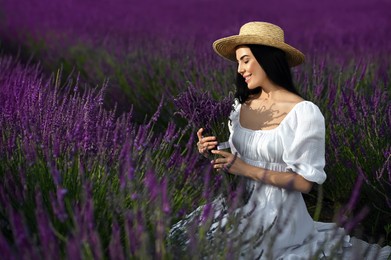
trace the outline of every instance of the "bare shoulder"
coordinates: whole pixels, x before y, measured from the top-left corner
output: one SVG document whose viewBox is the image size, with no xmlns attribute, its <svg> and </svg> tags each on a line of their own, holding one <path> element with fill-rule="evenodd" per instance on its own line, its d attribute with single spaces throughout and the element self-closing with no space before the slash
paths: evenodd
<svg viewBox="0 0 391 260">
<path fill-rule="evenodd" d="M 277 103 L 280 110 L 286 113 L 287 113 L 292 110 L 295 105 L 305 100 L 301 97 L 293 93 L 287 92 L 285 95 L 281 96 L 280 97 L 278 101 L 275 103 Z"/>
</svg>

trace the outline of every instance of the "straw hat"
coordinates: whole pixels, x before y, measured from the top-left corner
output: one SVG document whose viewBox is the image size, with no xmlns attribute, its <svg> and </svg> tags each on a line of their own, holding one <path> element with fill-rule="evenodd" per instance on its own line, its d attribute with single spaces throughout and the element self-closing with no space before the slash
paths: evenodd
<svg viewBox="0 0 391 260">
<path fill-rule="evenodd" d="M 280 27 L 270 23 L 264 22 L 250 22 L 243 25 L 240 29 L 239 35 L 235 35 L 217 40 L 213 43 L 213 50 L 221 56 L 227 59 L 232 61 L 236 61 L 236 47 L 240 45 L 250 44 L 254 44 L 265 45 L 274 47 L 278 48 L 282 50 L 286 53 L 289 66 L 292 67 L 296 66 L 304 62 L 304 54 L 298 50 L 284 42 L 284 32 Z"/>
</svg>

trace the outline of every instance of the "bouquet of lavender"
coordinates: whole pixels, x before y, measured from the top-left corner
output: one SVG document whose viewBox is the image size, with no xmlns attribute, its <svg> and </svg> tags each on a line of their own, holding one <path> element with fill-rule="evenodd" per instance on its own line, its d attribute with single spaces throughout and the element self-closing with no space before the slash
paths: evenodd
<svg viewBox="0 0 391 260">
<path fill-rule="evenodd" d="M 209 91 L 202 91 L 192 85 L 174 99 L 174 103 L 178 110 L 175 114 L 177 114 L 187 120 L 190 125 L 197 129 L 202 127 L 207 135 L 215 136 L 218 142 L 219 142 L 218 147 L 222 149 L 228 148 L 227 143 L 229 137 L 228 120 L 231 110 L 232 110 L 233 98 L 231 92 L 228 96 L 221 100 L 214 99 Z"/>
<path fill-rule="evenodd" d="M 209 136 L 215 136 L 218 142 L 217 149 L 225 149 L 229 148 L 228 140 L 229 136 L 229 130 L 228 126 L 229 122 L 229 116 L 233 108 L 233 96 L 231 93 L 226 97 L 220 100 L 214 99 L 209 91 L 202 91 L 195 87 L 190 85 L 187 90 L 178 95 L 174 100 L 174 104 L 178 108 L 176 113 L 188 121 L 188 124 L 195 128 L 195 129 L 204 128 L 204 132 Z M 224 193 L 237 187 L 238 180 L 235 175 L 227 173 L 228 174 L 219 175 L 222 179 L 223 184 L 227 185 L 226 189 Z"/>
</svg>

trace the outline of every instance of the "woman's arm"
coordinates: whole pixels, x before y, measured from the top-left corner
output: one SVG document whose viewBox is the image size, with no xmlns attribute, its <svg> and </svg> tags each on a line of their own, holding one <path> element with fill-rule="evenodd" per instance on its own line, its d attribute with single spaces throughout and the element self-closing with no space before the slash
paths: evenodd
<svg viewBox="0 0 391 260">
<path fill-rule="evenodd" d="M 308 193 L 311 189 L 313 185 L 313 182 L 307 180 L 300 175 L 294 172 L 280 172 L 269 170 L 262 168 L 250 165 L 245 162 L 239 158 L 237 158 L 233 155 L 231 153 L 219 150 L 212 150 L 211 153 L 219 155 L 222 157 L 212 161 L 215 169 L 228 169 L 228 173 L 239 175 L 258 181 L 278 187 L 283 188 L 290 190 L 294 190 L 299 191 L 303 193 Z"/>
</svg>

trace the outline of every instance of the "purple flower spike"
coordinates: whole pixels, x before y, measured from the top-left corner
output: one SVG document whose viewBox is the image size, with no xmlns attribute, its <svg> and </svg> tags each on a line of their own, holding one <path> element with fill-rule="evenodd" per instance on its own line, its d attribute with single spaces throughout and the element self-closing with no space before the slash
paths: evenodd
<svg viewBox="0 0 391 260">
<path fill-rule="evenodd" d="M 228 118 L 232 110 L 233 98 L 229 95 L 220 101 L 215 100 L 208 91 L 203 92 L 197 89 L 197 87 L 191 85 L 183 92 L 174 99 L 174 103 L 177 108 L 176 114 L 187 120 L 189 124 L 196 128 L 204 128 L 207 135 L 215 135 L 220 142 L 227 140 L 229 134 L 228 127 Z"/>
<path fill-rule="evenodd" d="M 170 201 L 168 197 L 167 179 L 164 179 L 162 183 L 162 208 L 164 213 L 169 214 L 171 212 Z"/>
<path fill-rule="evenodd" d="M 359 167 L 358 166 L 359 173 L 356 180 L 353 190 L 353 192 L 351 196 L 347 205 L 346 206 L 347 210 L 351 211 L 356 207 L 354 206 L 358 203 L 360 194 L 361 187 L 363 183 L 365 178 L 364 173 L 363 173 L 361 168 Z"/>
<path fill-rule="evenodd" d="M 27 258 L 34 259 L 38 257 L 32 243 L 31 244 L 29 233 L 21 215 L 15 210 L 12 210 L 11 219 L 11 225 L 16 247 L 20 253 L 22 255 Z"/>
<path fill-rule="evenodd" d="M 68 259 L 78 260 L 82 260 L 82 253 L 81 249 L 82 245 L 80 242 L 80 239 L 77 239 L 71 236 L 70 236 L 67 241 L 66 248 L 66 254 Z"/>
<path fill-rule="evenodd" d="M 121 242 L 120 235 L 120 228 L 116 220 L 112 225 L 112 235 L 109 246 L 109 250 L 110 258 L 113 259 L 121 260 L 125 259 Z"/>
<path fill-rule="evenodd" d="M 11 250 L 10 246 L 9 246 L 8 242 L 0 232 L 0 250 L 2 258 L 5 259 L 15 260 L 17 259 L 16 257 Z"/>
<path fill-rule="evenodd" d="M 51 227 L 51 223 L 47 213 L 44 209 L 42 203 L 42 197 L 39 189 L 36 193 L 36 213 L 37 225 L 39 232 L 40 240 L 40 244 L 45 248 L 42 252 L 45 259 L 56 259 L 60 258 L 59 252 L 60 252 L 56 239 Z"/>
<path fill-rule="evenodd" d="M 144 182 L 149 192 L 151 201 L 152 200 L 155 200 L 157 197 L 160 191 L 160 186 L 153 170 L 148 170 L 145 176 Z"/>
<path fill-rule="evenodd" d="M 210 219 L 213 213 L 213 207 L 211 203 L 208 203 L 204 206 L 200 220 L 201 223 L 204 223 Z"/>
</svg>

